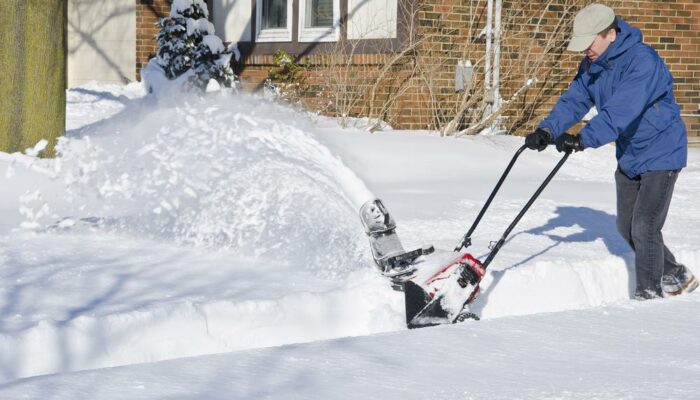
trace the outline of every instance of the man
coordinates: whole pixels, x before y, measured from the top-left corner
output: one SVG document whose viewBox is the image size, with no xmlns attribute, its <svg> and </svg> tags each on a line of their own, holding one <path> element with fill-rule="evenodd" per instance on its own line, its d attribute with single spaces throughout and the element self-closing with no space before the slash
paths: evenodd
<svg viewBox="0 0 700 400">
<path fill-rule="evenodd" d="M 646 299 L 671 296 L 691 291 L 698 287 L 698 281 L 686 267 L 676 261 L 673 254 L 664 244 L 661 230 L 666 218 L 675 183 L 680 169 L 686 166 L 687 154 L 686 129 L 673 94 L 673 79 L 665 63 L 651 47 L 643 43 L 640 30 L 632 27 L 615 15 L 613 9 L 601 4 L 591 4 L 580 11 L 575 17 L 572 37 L 567 49 L 571 51 L 582 52 L 585 56 L 572 83 L 537 129 L 526 137 L 525 144 L 532 149 L 541 151 L 554 142 L 558 151 L 580 151 L 587 148 L 597 148 L 615 140 L 618 165 L 615 175 L 617 194 L 617 229 L 634 250 L 637 283 L 635 298 Z M 576 136 L 564 132 L 581 119 L 595 104 L 597 113 Z"/>
</svg>

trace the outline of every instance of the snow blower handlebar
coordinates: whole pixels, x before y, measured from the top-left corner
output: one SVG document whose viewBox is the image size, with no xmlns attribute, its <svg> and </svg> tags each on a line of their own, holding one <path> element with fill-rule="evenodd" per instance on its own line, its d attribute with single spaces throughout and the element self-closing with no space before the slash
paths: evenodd
<svg viewBox="0 0 700 400">
<path fill-rule="evenodd" d="M 482 264 L 483 268 L 486 269 L 500 249 L 508 236 L 520 220 L 563 165 L 571 154 L 571 151 L 567 151 L 529 200 L 517 216 L 511 223 L 497 243 L 493 247 L 486 259 Z M 507 176 L 521 153 L 528 147 L 524 145 L 518 149 L 486 202 L 482 208 L 476 219 L 460 244 L 455 248 L 454 252 L 459 252 L 463 248 L 471 245 L 471 235 L 480 221 Z"/>
<path fill-rule="evenodd" d="M 477 217 L 460 243 L 454 250 L 456 253 L 468 247 L 472 244 L 471 240 L 471 236 L 500 188 L 519 156 L 528 147 L 524 145 L 518 149 L 505 170 L 486 202 L 480 211 Z"/>
<path fill-rule="evenodd" d="M 550 173 L 517 216 L 511 223 L 497 243 L 496 243 L 484 262 L 483 261 L 482 266 L 485 270 L 496 255 L 504 243 L 507 237 L 527 211 L 563 165 L 571 154 L 571 150 L 568 150 Z"/>
</svg>

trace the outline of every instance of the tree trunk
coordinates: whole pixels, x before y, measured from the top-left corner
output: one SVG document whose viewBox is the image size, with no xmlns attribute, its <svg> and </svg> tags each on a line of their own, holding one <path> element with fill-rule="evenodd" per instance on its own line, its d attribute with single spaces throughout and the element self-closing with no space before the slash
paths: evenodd
<svg viewBox="0 0 700 400">
<path fill-rule="evenodd" d="M 54 149 L 57 138 L 65 132 L 66 80 L 66 12 L 67 0 L 0 0 L 0 74 L 2 81 L 0 88 L 0 151 L 11 152 L 21 151 L 33 146 L 42 139 L 47 139 L 48 145 L 41 155 L 50 157 L 54 155 Z"/>
</svg>

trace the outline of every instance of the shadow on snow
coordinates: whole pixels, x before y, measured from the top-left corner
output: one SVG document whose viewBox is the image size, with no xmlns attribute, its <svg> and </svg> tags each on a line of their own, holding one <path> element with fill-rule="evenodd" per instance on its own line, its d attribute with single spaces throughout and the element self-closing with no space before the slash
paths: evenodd
<svg viewBox="0 0 700 400">
<path fill-rule="evenodd" d="M 501 270 L 496 271 L 492 270 L 493 281 L 482 293 L 477 302 L 478 308 L 483 309 L 493 288 L 497 286 L 499 282 L 508 271 L 526 264 L 563 243 L 587 243 L 602 240 L 609 254 L 623 258 L 626 264 L 629 278 L 628 285 L 628 292 L 631 297 L 634 292 L 635 278 L 633 254 L 630 247 L 619 234 L 616 227 L 616 216 L 602 211 L 586 207 L 567 207 L 557 207 L 554 216 L 541 226 L 517 233 L 509 238 L 507 242 L 519 235 L 524 233 L 546 237 L 553 242 L 538 252 Z M 580 231 L 567 235 L 554 233 L 557 229 L 578 227 Z"/>
</svg>

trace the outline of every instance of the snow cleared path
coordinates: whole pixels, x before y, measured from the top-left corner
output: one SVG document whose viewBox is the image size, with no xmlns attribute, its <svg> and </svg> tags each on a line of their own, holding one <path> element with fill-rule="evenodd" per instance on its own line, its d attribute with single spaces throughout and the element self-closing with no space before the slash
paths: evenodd
<svg viewBox="0 0 700 400">
<path fill-rule="evenodd" d="M 373 388 L 385 398 L 425 398 L 436 390 L 431 381 L 443 382 L 435 398 L 518 398 L 602 398 L 646 398 L 643 393 L 689 394 L 688 382 L 698 385 L 698 348 L 691 336 L 697 330 L 699 293 L 668 301 L 638 303 L 629 299 L 634 282 L 631 252 L 615 231 L 614 149 L 610 147 L 574 154 L 511 235 L 482 282 L 482 295 L 472 308 L 483 317 L 481 323 L 406 332 L 402 298 L 375 271 L 357 213 L 360 203 L 373 194 L 383 199 L 396 218 L 406 248 L 428 243 L 451 250 L 465 232 L 523 138 L 498 136 L 445 139 L 422 132 L 383 132 L 341 131 L 332 120 L 306 116 L 256 98 L 215 94 L 206 99 L 154 104 L 136 87 L 90 85 L 68 91 L 68 133 L 60 160 L 41 160 L 25 155 L 0 153 L 0 380 L 2 400 L 24 392 L 30 398 L 365 398 Z M 552 149 L 524 153 L 474 235 L 472 254 L 482 257 L 561 156 Z M 700 151 L 691 148 L 688 168 L 681 173 L 664 234 L 676 257 L 700 275 L 700 202 Z M 34 376 L 231 352 L 223 355 L 19 380 Z"/>
</svg>

